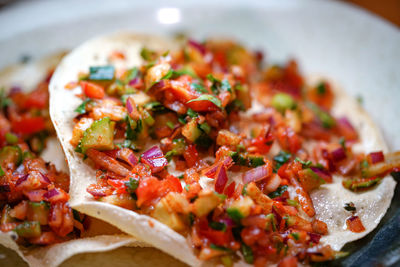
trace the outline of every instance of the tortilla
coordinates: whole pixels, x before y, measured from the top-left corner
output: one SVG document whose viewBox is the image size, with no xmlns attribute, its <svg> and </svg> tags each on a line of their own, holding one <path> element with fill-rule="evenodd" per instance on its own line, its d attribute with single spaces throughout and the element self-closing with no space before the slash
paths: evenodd
<svg viewBox="0 0 400 267">
<path fill-rule="evenodd" d="M 76 239 L 50 246 L 29 248 L 28 249 L 19 247 L 13 238 L 13 234 L 0 232 L 0 245 L 15 251 L 23 260 L 33 267 L 46 266 L 50 267 L 59 265 L 67 259 L 77 254 L 81 254 L 64 266 L 74 266 L 78 261 L 81 266 L 92 266 L 94 261 L 98 267 L 110 264 L 111 260 L 115 266 L 120 266 L 129 264 L 133 261 L 142 266 L 147 265 L 151 266 L 162 265 L 160 260 L 171 265 L 176 265 L 180 263 L 170 257 L 161 253 L 153 248 L 149 248 L 147 244 L 121 232 L 120 230 L 100 220 L 90 218 L 89 227 L 85 232 L 83 238 Z M 53 69 L 66 53 L 59 53 L 31 63 L 9 67 L 0 72 L 0 87 L 9 88 L 15 85 L 21 86 L 22 90 L 32 90 L 41 81 L 45 78 L 49 70 Z M 68 172 L 68 168 L 60 145 L 56 137 L 50 137 L 47 141 L 45 150 L 40 154 L 44 159 L 56 165 L 57 169 Z M 10 252 L 5 249 L 0 247 L 1 255 L 0 264 L 5 262 L 14 265 L 19 260 L 15 259 L 3 259 L 9 257 Z M 116 250 L 109 254 L 96 254 L 93 252 L 106 252 L 106 251 Z M 149 257 L 144 261 L 145 255 L 157 255 L 157 257 Z M 136 247 L 134 248 L 115 249 L 125 246 Z M 147 247 L 144 251 L 140 249 L 144 247 Z"/>
<path fill-rule="evenodd" d="M 311 193 L 311 195 L 316 210 L 317 218 L 327 223 L 329 231 L 329 235 L 323 236 L 320 241 L 330 244 L 335 249 L 339 250 L 347 243 L 362 238 L 376 228 L 390 206 L 393 197 L 396 184 L 392 176 L 388 175 L 382 181 L 379 185 L 372 190 L 364 192 L 358 193 L 347 190 L 341 184 L 342 178 L 335 176 L 333 184 L 326 184 Z M 332 112 L 335 117 L 346 116 L 354 126 L 359 134 L 360 142 L 354 146 L 354 151 L 369 153 L 369 152 L 378 151 L 388 152 L 388 148 L 378 128 L 367 113 L 354 98 L 352 98 L 343 91 L 338 83 L 318 75 L 308 77 L 308 84 L 315 84 L 321 80 L 327 80 L 335 91 L 335 101 Z M 349 213 L 343 208 L 347 202 L 353 202 L 357 210 L 357 214 L 361 219 L 366 230 L 360 233 L 355 233 L 347 230 L 345 219 L 349 217 Z"/>
<path fill-rule="evenodd" d="M 185 238 L 165 225 L 148 216 L 102 202 L 94 200 L 86 190 L 88 185 L 96 182 L 95 170 L 83 161 L 81 156 L 75 152 L 70 142 L 72 135 L 73 119 L 76 115 L 74 109 L 81 103 L 81 99 L 75 95 L 81 92 L 79 87 L 73 90 L 67 90 L 63 87 L 68 83 L 76 80 L 78 73 L 87 71 L 90 66 L 99 66 L 109 64 L 108 55 L 115 50 L 123 52 L 128 56 L 124 62 L 116 62 L 115 67 L 133 67 L 141 64 L 140 49 L 145 46 L 151 49 L 161 49 L 166 51 L 174 46 L 167 41 L 154 37 L 126 33 L 98 38 L 85 43 L 66 56 L 55 72 L 50 84 L 50 115 L 55 125 L 58 136 L 62 144 L 68 160 L 71 174 L 71 206 L 82 212 L 109 222 L 125 232 L 135 236 L 170 254 L 188 264 L 194 266 L 206 264 L 197 259 Z M 353 193 L 345 189 L 337 178 L 333 184 L 324 186 L 311 195 L 315 202 L 320 201 L 316 206 L 317 218 L 327 222 L 330 234 L 323 237 L 323 242 L 331 245 L 334 249 L 339 249 L 347 242 L 358 239 L 373 230 L 377 225 L 389 206 L 394 191 L 395 183 L 391 177 L 386 177 L 381 184 L 371 191 L 364 193 Z M 360 149 L 370 152 L 372 150 L 386 150 L 386 147 L 376 127 L 356 102 L 338 89 L 338 97 L 334 107 L 335 115 L 345 113 L 354 124 L 361 135 L 361 142 Z M 366 232 L 356 234 L 345 230 L 343 224 L 349 215 L 343 208 L 344 202 L 353 201 L 359 211 L 359 215 L 366 225 Z"/>
</svg>

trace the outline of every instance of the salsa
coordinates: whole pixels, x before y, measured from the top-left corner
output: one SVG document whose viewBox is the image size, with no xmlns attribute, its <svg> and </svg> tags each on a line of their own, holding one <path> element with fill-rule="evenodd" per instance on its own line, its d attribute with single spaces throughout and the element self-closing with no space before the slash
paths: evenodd
<svg viewBox="0 0 400 267">
<path fill-rule="evenodd" d="M 331 112 L 335 96 L 330 84 L 324 80 L 314 86 L 306 84 L 296 62 L 292 59 L 283 65 L 263 66 L 262 53 L 249 51 L 233 41 L 207 40 L 203 43 L 189 40 L 177 51 L 151 51 L 144 47 L 141 52 L 144 64 L 127 69 L 117 69 L 112 65 L 94 66 L 69 84 L 67 90 L 79 85 L 82 89 L 82 104 L 77 108 L 71 144 L 97 171 L 97 182 L 86 189 L 94 199 L 116 205 L 154 218 L 187 237 L 200 260 L 209 260 L 228 266 L 241 259 L 257 266 L 263 266 L 267 263 L 276 263 L 280 266 L 295 266 L 298 262 L 307 263 L 331 260 L 343 254 L 320 242 L 321 236 L 329 234 L 328 224 L 315 218 L 315 211 L 310 192 L 334 180 L 334 175 L 342 177 L 343 190 L 362 191 L 376 186 L 384 176 L 400 168 L 400 152 L 383 154 L 380 150 L 367 155 L 353 152 L 353 146 L 360 140 L 357 131 L 346 117 L 334 117 Z M 347 223 L 350 231 L 359 232 L 366 230 L 354 211 Z M 115 51 L 119 61 L 124 59 L 122 51 Z"/>
<path fill-rule="evenodd" d="M 7 95 L 2 89 L 0 97 L 1 108 L 0 113 L 0 207 L 1 211 L 0 220 L 0 231 L 5 232 L 12 232 L 17 242 L 22 245 L 49 245 L 78 237 L 83 230 L 82 215 L 71 209 L 68 203 L 69 179 L 68 174 L 58 171 L 55 166 L 43 160 L 40 155 L 44 148 L 47 137 L 55 134 L 48 114 L 48 84 L 51 73 L 49 77 L 37 85 L 36 89 L 29 93 L 22 92 L 20 88 L 13 87 Z"/>
</svg>

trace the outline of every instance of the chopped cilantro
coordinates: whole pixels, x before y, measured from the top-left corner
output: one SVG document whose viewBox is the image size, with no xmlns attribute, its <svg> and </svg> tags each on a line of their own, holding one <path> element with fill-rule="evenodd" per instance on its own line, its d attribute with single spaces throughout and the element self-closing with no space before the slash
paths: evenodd
<svg viewBox="0 0 400 267">
<path fill-rule="evenodd" d="M 74 111 L 78 113 L 79 114 L 85 114 L 86 112 L 86 108 L 87 104 L 91 103 L 92 101 L 92 99 L 88 98 L 84 100 Z"/>
<path fill-rule="evenodd" d="M 247 185 L 249 184 L 245 184 L 243 187 L 241 194 L 244 196 L 247 195 Z"/>
<path fill-rule="evenodd" d="M 320 95 L 324 95 L 326 92 L 326 86 L 325 82 L 321 82 L 317 85 L 316 90 L 317 88 L 317 93 Z"/>
<path fill-rule="evenodd" d="M 344 209 L 348 211 L 355 212 L 356 210 L 356 208 L 353 202 L 348 202 L 350 203 L 345 203 Z"/>
<path fill-rule="evenodd" d="M 209 225 L 212 229 L 225 232 L 227 227 L 225 223 L 213 221 L 209 223 Z"/>
<path fill-rule="evenodd" d="M 228 92 L 232 92 L 231 85 L 230 85 L 228 80 L 227 79 L 223 79 L 225 80 L 222 80 L 221 85 L 221 90 L 228 91 Z"/>
<path fill-rule="evenodd" d="M 227 211 L 228 216 L 236 222 L 239 223 L 240 221 L 243 217 L 243 216 L 240 211 L 236 208 L 229 208 L 225 211 Z"/>
<path fill-rule="evenodd" d="M 198 117 L 199 114 L 190 108 L 187 110 L 187 115 L 192 118 L 194 118 Z"/>
<path fill-rule="evenodd" d="M 190 187 L 189 183 L 188 185 L 187 183 L 184 188 L 186 191 L 189 191 Z"/>
<path fill-rule="evenodd" d="M 202 85 L 200 84 L 195 83 L 191 83 L 190 85 L 191 89 L 193 89 L 198 92 L 201 93 L 208 93 L 207 89 Z"/>
<path fill-rule="evenodd" d="M 6 97 L 6 94 L 4 88 L 1 88 L 0 91 L 0 109 L 3 109 L 11 104 L 11 100 L 10 99 Z"/>
<path fill-rule="evenodd" d="M 154 58 L 156 54 L 155 52 L 150 50 L 145 47 L 144 46 L 141 50 L 140 54 L 142 58 L 146 61 L 150 61 L 155 59 Z"/>
<path fill-rule="evenodd" d="M 283 186 L 278 187 L 276 191 L 270 193 L 267 195 L 271 198 L 275 198 L 280 196 L 285 192 L 287 191 L 288 187 L 287 185 L 283 185 Z"/>
<path fill-rule="evenodd" d="M 247 246 L 246 244 L 242 243 L 241 250 L 242 253 L 246 263 L 252 264 L 254 260 L 253 253 L 251 247 Z"/>
<path fill-rule="evenodd" d="M 1 166 L 0 167 L 0 176 L 4 176 L 5 174 L 5 173 Z"/>
<path fill-rule="evenodd" d="M 138 188 L 139 184 L 139 180 L 132 177 L 130 177 L 128 182 L 127 180 L 125 183 L 125 187 L 126 186 L 128 190 L 126 190 L 130 193 L 134 193 L 137 188 Z"/>
<path fill-rule="evenodd" d="M 291 154 L 282 150 L 273 158 L 276 163 L 275 168 L 277 170 L 291 158 Z"/>
<path fill-rule="evenodd" d="M 137 67 L 132 67 L 134 68 L 129 69 L 127 73 L 126 77 L 123 81 L 124 84 L 130 84 L 128 83 L 138 77 L 140 73 Z"/>
<path fill-rule="evenodd" d="M 312 163 L 310 160 L 306 161 L 301 160 L 301 159 L 297 157 L 296 156 L 295 161 L 300 162 L 303 166 L 303 168 L 305 168 L 309 167 Z"/>
<path fill-rule="evenodd" d="M 222 108 L 222 104 L 220 100 L 216 96 L 209 94 L 204 94 L 195 99 L 191 100 L 186 103 L 189 103 L 199 101 L 209 101 L 213 103 L 215 105 L 220 108 Z"/>
<path fill-rule="evenodd" d="M 166 110 L 165 108 L 160 102 L 156 101 L 151 101 L 153 102 L 146 103 L 144 106 L 144 108 L 150 110 L 154 112 L 162 112 Z"/>
<path fill-rule="evenodd" d="M 216 245 L 212 243 L 210 244 L 210 248 L 214 250 L 227 251 L 231 251 L 230 249 L 222 246 Z"/>
<path fill-rule="evenodd" d="M 300 238 L 300 237 L 299 233 L 295 232 L 293 232 L 290 234 L 297 242 Z"/>
</svg>

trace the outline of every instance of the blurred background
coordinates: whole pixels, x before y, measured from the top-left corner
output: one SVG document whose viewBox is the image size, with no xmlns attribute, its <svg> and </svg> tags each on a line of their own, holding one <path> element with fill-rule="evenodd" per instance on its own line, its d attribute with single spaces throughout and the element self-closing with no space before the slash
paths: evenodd
<svg viewBox="0 0 400 267">
<path fill-rule="evenodd" d="M 381 1 L 375 0 L 330 0 L 333 1 L 341 1 L 353 4 L 363 8 L 370 12 L 375 14 L 400 27 L 400 0 L 379 0 Z M 8 6 L 18 3 L 18 4 L 22 4 L 25 2 L 31 2 L 35 0 L 0 0 L 0 17 L 1 15 L 1 9 Z M 328 0 L 319 0 L 322 1 L 330 1 Z"/>
</svg>

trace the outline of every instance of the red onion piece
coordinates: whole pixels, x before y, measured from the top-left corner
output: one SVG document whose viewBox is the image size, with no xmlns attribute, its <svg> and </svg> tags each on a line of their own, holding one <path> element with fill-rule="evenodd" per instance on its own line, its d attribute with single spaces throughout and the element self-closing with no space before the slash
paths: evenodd
<svg viewBox="0 0 400 267">
<path fill-rule="evenodd" d="M 53 189 L 52 189 L 46 192 L 43 196 L 44 198 L 49 199 L 50 199 L 60 194 L 60 192 L 55 188 Z"/>
<path fill-rule="evenodd" d="M 219 222 L 223 223 L 229 227 L 229 226 L 231 227 L 235 225 L 235 223 L 231 218 L 227 217 L 223 218 L 222 218 L 218 220 Z"/>
<path fill-rule="evenodd" d="M 106 196 L 106 194 L 103 190 L 90 187 L 91 188 L 87 188 L 87 192 L 89 193 L 96 198 L 98 198 Z"/>
<path fill-rule="evenodd" d="M 326 181 L 327 183 L 331 183 L 332 181 L 332 175 L 327 171 L 323 169 L 321 169 L 314 167 L 310 167 L 310 169 L 320 177 Z"/>
<path fill-rule="evenodd" d="M 373 152 L 369 153 L 369 156 L 371 160 L 372 165 L 373 164 L 377 163 L 382 162 L 385 160 L 384 155 L 382 151 L 378 151 L 380 152 Z"/>
<path fill-rule="evenodd" d="M 162 151 L 161 150 L 158 146 L 153 146 L 153 147 L 143 153 L 141 157 L 141 161 L 146 164 L 150 167 L 153 173 L 155 173 L 161 171 L 164 167 L 168 165 L 168 161 L 167 160 L 164 156 Z"/>
<path fill-rule="evenodd" d="M 221 164 L 220 160 L 204 170 L 203 173 L 206 176 L 210 178 L 214 178 L 217 171 Z M 227 170 L 233 165 L 233 161 L 231 157 L 226 157 L 222 163 L 226 168 Z"/>
<path fill-rule="evenodd" d="M 134 166 L 138 163 L 138 159 L 135 155 L 131 149 L 127 148 L 123 148 L 117 151 L 119 152 L 116 153 L 116 157 L 126 162 L 131 166 L 133 167 Z"/>
<path fill-rule="evenodd" d="M 17 187 L 27 180 L 27 179 L 29 175 L 30 174 L 26 174 L 21 177 L 16 181 L 16 185 Z"/>
<path fill-rule="evenodd" d="M 272 171 L 272 169 L 267 165 L 263 165 L 250 170 L 244 173 L 242 178 L 244 183 L 246 184 L 252 182 L 256 182 L 265 179 L 271 175 Z"/>
<path fill-rule="evenodd" d="M 321 235 L 314 233 L 308 232 L 308 234 L 310 238 L 310 242 L 315 243 L 313 244 L 318 244 L 320 240 L 321 236 Z"/>
<path fill-rule="evenodd" d="M 188 40 L 188 45 L 194 48 L 199 51 L 202 55 L 205 55 L 206 51 L 206 50 L 205 46 L 199 43 L 198 42 L 191 39 Z"/>
<path fill-rule="evenodd" d="M 129 85 L 132 86 L 133 86 L 139 83 L 139 79 L 140 78 L 136 77 L 135 78 L 130 81 L 129 80 Z"/>
<path fill-rule="evenodd" d="M 40 190 L 34 190 L 26 192 L 24 192 L 24 195 L 28 197 L 30 201 L 37 202 L 39 202 L 43 200 L 45 194 L 47 194 L 47 191 L 42 189 L 38 189 Z"/>
<path fill-rule="evenodd" d="M 41 173 L 40 172 L 41 178 L 42 176 L 41 182 L 45 184 L 50 184 L 51 182 L 49 178 L 45 175 Z"/>
<path fill-rule="evenodd" d="M 358 135 L 355 129 L 350 122 L 346 117 L 342 117 L 338 119 L 337 120 L 337 124 L 340 134 L 344 136 L 347 140 L 356 140 L 358 136 Z"/>
<path fill-rule="evenodd" d="M 218 193 L 222 194 L 226 185 L 228 181 L 227 171 L 225 166 L 223 165 L 221 165 L 217 172 L 215 182 L 215 191 Z"/>
<path fill-rule="evenodd" d="M 330 152 L 332 160 L 335 162 L 341 161 L 342 160 L 346 158 L 346 154 L 344 148 L 342 147 L 340 147 L 336 149 L 331 152 Z"/>
</svg>

